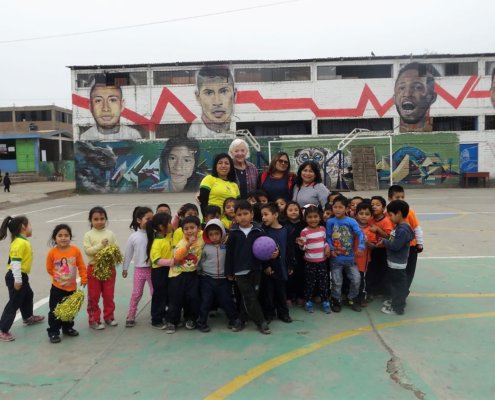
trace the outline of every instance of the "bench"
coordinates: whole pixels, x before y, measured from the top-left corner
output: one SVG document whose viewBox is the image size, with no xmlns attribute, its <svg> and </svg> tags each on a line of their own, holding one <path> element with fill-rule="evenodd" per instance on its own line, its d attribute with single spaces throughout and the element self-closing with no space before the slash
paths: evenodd
<svg viewBox="0 0 495 400">
<path fill-rule="evenodd" d="M 469 187 L 469 179 L 476 179 L 476 182 L 478 186 L 480 179 L 483 183 L 483 187 L 488 187 L 489 181 L 489 172 L 464 172 L 466 173 L 461 173 L 461 187 Z"/>
</svg>

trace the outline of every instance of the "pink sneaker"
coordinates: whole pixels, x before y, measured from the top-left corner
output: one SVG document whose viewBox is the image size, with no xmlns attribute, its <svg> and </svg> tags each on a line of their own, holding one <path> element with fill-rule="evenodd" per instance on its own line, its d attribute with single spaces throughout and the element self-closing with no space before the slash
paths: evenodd
<svg viewBox="0 0 495 400">
<path fill-rule="evenodd" d="M 25 320 L 23 320 L 23 322 L 24 326 L 28 326 L 36 324 L 41 322 L 46 318 L 43 316 L 32 315 L 32 316 Z"/>
<path fill-rule="evenodd" d="M 0 331 L 0 341 L 7 342 L 14 341 L 15 339 L 15 337 L 9 332 L 4 332 Z"/>
</svg>

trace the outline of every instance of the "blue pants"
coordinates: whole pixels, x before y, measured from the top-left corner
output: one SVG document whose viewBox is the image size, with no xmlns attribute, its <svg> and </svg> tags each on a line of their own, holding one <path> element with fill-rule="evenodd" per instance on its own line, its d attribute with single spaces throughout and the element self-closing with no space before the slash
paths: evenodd
<svg viewBox="0 0 495 400">
<path fill-rule="evenodd" d="M 239 316 L 232 297 L 232 283 L 225 278 L 221 279 L 216 279 L 209 276 L 200 276 L 200 284 L 201 304 L 200 306 L 198 323 L 201 325 L 206 325 L 208 320 L 208 315 L 212 305 L 217 304 L 223 309 L 229 320 L 231 322 L 235 321 Z"/>
<path fill-rule="evenodd" d="M 354 260 L 350 260 L 346 261 L 341 260 L 331 259 L 331 271 L 333 283 L 331 290 L 331 297 L 340 301 L 341 297 L 341 293 L 343 278 L 344 271 L 350 282 L 349 285 L 349 291 L 348 298 L 353 299 L 358 297 L 361 278 L 359 271 L 356 264 L 355 264 Z"/>
</svg>

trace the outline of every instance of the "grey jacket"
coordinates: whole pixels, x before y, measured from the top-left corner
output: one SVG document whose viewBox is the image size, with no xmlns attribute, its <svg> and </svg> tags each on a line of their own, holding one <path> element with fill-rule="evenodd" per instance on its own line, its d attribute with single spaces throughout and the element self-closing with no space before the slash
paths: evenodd
<svg viewBox="0 0 495 400">
<path fill-rule="evenodd" d="M 410 226 L 406 223 L 403 223 L 396 226 L 395 229 L 391 232 L 389 240 L 384 239 L 383 243 L 387 251 L 387 263 L 390 268 L 399 269 L 406 269 L 409 254 L 410 242 L 414 237 L 414 233 Z"/>
<path fill-rule="evenodd" d="M 211 277 L 215 279 L 224 279 L 225 277 L 224 268 L 225 264 L 226 246 L 224 241 L 226 234 L 224 226 L 219 219 L 211 219 L 206 225 L 203 231 L 203 239 L 205 243 L 199 265 L 199 273 L 202 275 Z M 208 227 L 213 225 L 218 226 L 222 232 L 222 238 L 221 243 L 216 245 L 211 243 L 211 242 L 208 238 Z"/>
</svg>

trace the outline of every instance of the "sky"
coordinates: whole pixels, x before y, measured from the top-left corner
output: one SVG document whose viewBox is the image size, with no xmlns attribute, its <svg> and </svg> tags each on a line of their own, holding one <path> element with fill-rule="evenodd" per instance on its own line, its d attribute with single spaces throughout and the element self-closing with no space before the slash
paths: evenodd
<svg viewBox="0 0 495 400">
<path fill-rule="evenodd" d="M 182 62 L 191 61 L 303 59 L 335 57 L 356 57 L 369 56 L 373 51 L 376 56 L 442 54 L 495 53 L 495 39 L 493 19 L 495 12 L 495 2 L 483 0 L 452 0 L 448 2 L 436 0 L 418 0 L 407 2 L 387 0 L 366 1 L 296 0 L 219 0 L 212 2 L 201 0 L 177 1 L 131 0 L 86 0 L 80 3 L 55 0 L 20 0 L 3 2 L 0 17 L 0 107 L 51 104 L 71 108 L 71 87 L 69 66 Z M 22 40 L 48 36 L 56 37 L 34 40 Z M 119 27 L 129 28 L 113 30 Z"/>
</svg>

